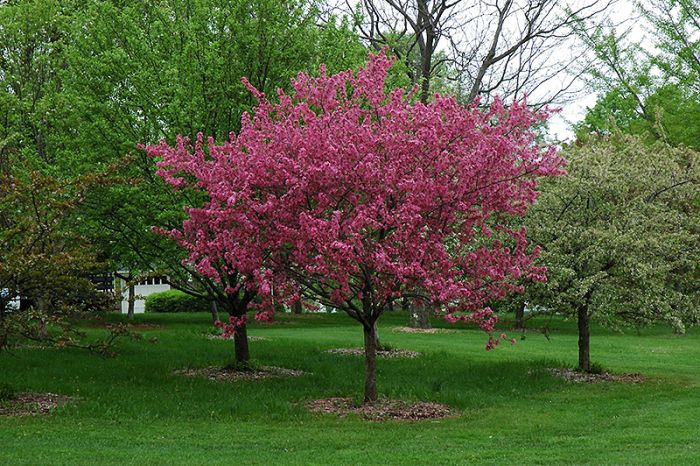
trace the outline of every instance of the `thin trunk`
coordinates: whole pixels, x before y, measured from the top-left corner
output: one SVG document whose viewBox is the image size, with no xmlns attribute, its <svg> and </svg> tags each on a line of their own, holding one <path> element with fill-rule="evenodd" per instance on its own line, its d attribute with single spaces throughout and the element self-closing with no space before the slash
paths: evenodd
<svg viewBox="0 0 700 466">
<path fill-rule="evenodd" d="M 41 341 L 48 339 L 48 324 L 46 320 L 42 314 L 38 324 L 38 336 Z M 45 304 L 43 298 L 36 299 L 36 308 L 42 312 L 46 312 Z"/>
<path fill-rule="evenodd" d="M 236 328 L 234 335 L 234 347 L 236 364 L 238 368 L 245 368 L 249 365 L 250 357 L 246 324 Z"/>
<path fill-rule="evenodd" d="M 363 326 L 364 332 L 365 362 L 365 374 L 364 397 L 364 403 L 370 403 L 376 401 L 378 397 L 377 395 L 376 380 L 376 357 L 377 345 L 376 322 L 368 326 Z"/>
<path fill-rule="evenodd" d="M 218 309 L 216 301 L 212 300 L 211 299 L 210 306 L 212 320 L 215 324 L 219 320 Z"/>
<path fill-rule="evenodd" d="M 377 327 L 377 325 L 376 320 L 373 326 L 373 330 L 375 341 L 375 346 L 376 350 L 380 350 L 382 349 L 382 345 L 381 345 Z"/>
<path fill-rule="evenodd" d="M 292 306 L 292 310 L 293 314 L 298 314 L 296 315 L 302 314 L 302 304 L 301 300 L 297 300 Z"/>
<path fill-rule="evenodd" d="M 419 0 L 417 4 L 419 10 L 417 23 L 422 27 L 425 27 L 425 38 L 424 42 L 419 42 L 420 56 L 421 93 L 420 98 L 421 103 L 427 104 L 430 97 L 430 83 L 432 75 L 432 55 L 434 51 L 434 39 L 435 41 L 434 27 L 431 23 L 432 19 L 429 15 L 427 1 L 423 0 Z"/>
<path fill-rule="evenodd" d="M 431 328 L 430 316 L 431 310 L 427 303 L 422 303 L 420 304 L 414 304 L 410 309 L 410 321 L 409 326 L 413 328 L 427 329 Z"/>
<path fill-rule="evenodd" d="M 26 311 L 30 309 L 33 305 L 33 303 L 31 299 L 26 296 L 22 295 L 20 291 L 19 307 L 19 311 Z"/>
<path fill-rule="evenodd" d="M 578 339 L 579 359 L 579 369 L 585 372 L 590 372 L 590 333 L 589 324 L 588 305 L 582 305 L 578 311 L 578 331 L 579 335 Z"/>
<path fill-rule="evenodd" d="M 525 327 L 524 324 L 524 313 L 526 305 L 525 301 L 521 301 L 515 311 L 515 327 L 518 329 L 522 329 Z"/>
<path fill-rule="evenodd" d="M 135 285 L 131 282 L 128 287 L 128 309 L 127 314 L 128 320 L 133 320 L 134 316 L 135 294 Z"/>
</svg>

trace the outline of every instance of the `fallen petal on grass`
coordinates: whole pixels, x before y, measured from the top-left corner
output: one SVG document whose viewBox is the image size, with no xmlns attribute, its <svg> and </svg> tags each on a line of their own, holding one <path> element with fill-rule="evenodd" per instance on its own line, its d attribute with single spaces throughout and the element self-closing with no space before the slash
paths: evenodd
<svg viewBox="0 0 700 466">
<path fill-rule="evenodd" d="M 48 415 L 53 410 L 68 403 L 72 399 L 68 396 L 50 393 L 21 393 L 16 395 L 13 399 L 0 402 L 0 416 L 14 417 L 23 416 Z"/>
<path fill-rule="evenodd" d="M 423 328 L 405 327 L 396 327 L 392 330 L 399 333 L 424 334 L 428 334 L 451 333 L 456 333 L 459 331 L 456 329 L 434 328 L 421 329 Z"/>
<path fill-rule="evenodd" d="M 383 349 L 376 352 L 377 356 L 387 358 L 415 358 L 421 354 L 414 351 L 399 349 Z M 336 354 L 360 356 L 364 356 L 365 353 L 363 348 L 337 348 L 328 350 L 325 352 L 332 354 Z"/>
<path fill-rule="evenodd" d="M 645 381 L 645 379 L 640 373 L 634 373 L 612 374 L 607 372 L 599 373 L 600 374 L 583 372 L 568 368 L 553 368 L 549 370 L 554 375 L 563 378 L 569 382 L 578 383 L 618 382 L 629 383 L 640 383 Z"/>
</svg>

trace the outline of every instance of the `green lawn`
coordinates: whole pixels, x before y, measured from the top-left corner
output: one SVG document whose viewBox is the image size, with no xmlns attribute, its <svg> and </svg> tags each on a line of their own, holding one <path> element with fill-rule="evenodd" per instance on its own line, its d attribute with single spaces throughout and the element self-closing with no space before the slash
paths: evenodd
<svg viewBox="0 0 700 466">
<path fill-rule="evenodd" d="M 549 339 L 533 331 L 513 346 L 506 344 L 486 353 L 484 333 L 476 330 L 420 335 L 392 332 L 393 327 L 405 324 L 406 315 L 389 314 L 380 321 L 382 343 L 423 353 L 418 359 L 379 360 L 379 394 L 406 400 L 426 400 L 444 403 L 461 412 L 461 416 L 437 421 L 380 423 L 308 413 L 303 402 L 322 397 L 352 395 L 360 399 L 363 364 L 361 358 L 324 353 L 325 349 L 361 345 L 361 327 L 344 315 L 287 316 L 273 325 L 252 324 L 249 334 L 270 339 L 251 342 L 251 353 L 257 363 L 305 370 L 303 377 L 226 383 L 173 375 L 174 369 L 224 364 L 231 357 L 229 342 L 207 340 L 202 334 L 211 330 L 207 314 L 137 316 L 137 321 L 163 324 L 163 328 L 143 331 L 144 340 L 119 342 L 119 356 L 108 360 L 77 350 L 24 349 L 0 354 L 0 378 L 21 391 L 46 391 L 74 396 L 77 401 L 45 417 L 0 418 L 0 464 L 561 464 L 700 464 L 700 331 L 694 329 L 681 338 L 661 327 L 624 335 L 593 328 L 592 360 L 615 372 L 641 372 L 649 379 L 643 384 L 602 383 L 584 386 L 565 382 L 550 375 L 545 368 L 571 366 L 576 362 L 576 336 L 572 322 L 553 321 Z"/>
</svg>

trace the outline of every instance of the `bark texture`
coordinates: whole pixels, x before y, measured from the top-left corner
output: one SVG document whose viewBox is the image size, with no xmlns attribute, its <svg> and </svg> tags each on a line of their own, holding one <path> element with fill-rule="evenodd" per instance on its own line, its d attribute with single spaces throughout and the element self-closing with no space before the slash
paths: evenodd
<svg viewBox="0 0 700 466">
<path fill-rule="evenodd" d="M 210 301 L 210 310 L 212 318 L 212 321 L 215 322 L 219 321 L 218 308 L 218 306 L 215 300 Z"/>
<path fill-rule="evenodd" d="M 234 344 L 235 360 L 238 367 L 247 367 L 250 361 L 250 357 L 247 333 L 247 327 L 245 324 L 237 328 L 234 337 Z"/>
<path fill-rule="evenodd" d="M 363 326 L 364 332 L 365 363 L 364 403 L 370 403 L 377 401 L 378 398 L 376 385 L 376 363 L 377 339 L 376 322 L 372 323 L 373 324 Z"/>
<path fill-rule="evenodd" d="M 414 328 L 427 329 L 431 328 L 431 324 L 430 319 L 431 310 L 429 306 L 424 303 L 420 304 L 415 304 L 410 307 L 409 311 L 410 315 L 410 319 L 409 326 Z"/>
<path fill-rule="evenodd" d="M 590 334 L 589 323 L 588 306 L 581 306 L 578 311 L 578 338 L 579 360 L 578 365 L 580 370 L 586 372 L 590 372 Z"/>
<path fill-rule="evenodd" d="M 524 301 L 520 303 L 519 303 L 515 311 L 515 327 L 518 329 L 522 329 L 525 327 L 524 322 L 524 313 L 526 305 Z"/>
</svg>

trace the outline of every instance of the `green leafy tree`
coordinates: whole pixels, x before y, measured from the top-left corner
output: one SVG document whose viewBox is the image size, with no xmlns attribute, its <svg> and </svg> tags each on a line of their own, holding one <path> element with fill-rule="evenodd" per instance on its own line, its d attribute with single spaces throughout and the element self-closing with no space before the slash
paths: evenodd
<svg viewBox="0 0 700 466">
<path fill-rule="evenodd" d="M 94 247 L 76 232 L 74 213 L 91 185 L 103 181 L 103 175 L 89 175 L 66 182 L 27 168 L 26 164 L 16 163 L 13 173 L 0 174 L 0 350 L 17 339 L 26 338 L 63 346 L 83 346 L 80 333 L 76 330 L 72 319 L 82 312 L 106 311 L 110 309 L 113 297 L 110 293 L 97 291 L 89 278 L 90 273 L 100 272 L 102 265 L 97 259 Z M 108 350 L 108 346 L 98 345 L 100 349 Z"/>
<path fill-rule="evenodd" d="M 120 181 L 93 187 L 80 207 L 81 221 L 75 226 L 100 246 L 100 257 L 124 273 L 130 283 L 150 272 L 165 272 L 173 278 L 173 284 L 193 293 L 210 294 L 216 287 L 181 267 L 180 254 L 169 241 L 151 234 L 151 225 L 169 227 L 180 223 L 183 205 L 203 201 L 165 189 L 154 173 L 152 162 L 135 149 L 138 144 L 173 138 L 176 133 L 193 134 L 201 130 L 222 140 L 239 128 L 241 116 L 253 103 L 239 79 L 244 76 L 266 93 L 285 86 L 300 71 L 325 62 L 331 72 L 356 66 L 365 60 L 366 52 L 346 21 L 336 18 L 318 26 L 319 4 L 313 0 L 184 0 L 145 2 L 130 0 L 90 0 L 60 1 L 18 0 L 0 5 L 0 140 L 8 141 L 0 150 L 0 156 L 15 151 L 44 173 L 65 180 L 96 171 L 131 153 L 119 174 Z"/>
<path fill-rule="evenodd" d="M 651 36 L 645 45 L 630 39 L 634 36 L 631 31 L 618 32 L 619 27 L 607 22 L 595 28 L 580 27 L 577 32 L 585 41 L 597 60 L 597 64 L 590 73 L 594 87 L 601 93 L 594 107 L 589 109 L 583 121 L 574 126 L 578 137 L 588 133 L 609 134 L 616 128 L 630 134 L 635 134 L 645 137 L 648 141 L 663 140 L 674 145 L 680 144 L 700 149 L 700 44 L 695 37 L 700 20 L 700 0 L 650 0 L 636 3 L 640 19 L 647 21 Z"/>
<path fill-rule="evenodd" d="M 661 321 L 672 325 L 680 332 L 687 323 L 697 323 L 700 312 L 700 191 L 700 156 L 691 150 L 671 147 L 660 142 L 650 145 L 639 138 L 617 134 L 607 137 L 595 137 L 578 146 L 568 148 L 566 155 L 570 162 L 568 176 L 547 180 L 543 183 L 541 196 L 527 216 L 528 231 L 532 241 L 543 246 L 541 261 L 548 266 L 548 283 L 530 287 L 529 292 L 540 306 L 577 318 L 579 333 L 579 368 L 585 371 L 590 370 L 589 319 L 595 319 L 608 326 L 641 325 Z"/>
<path fill-rule="evenodd" d="M 137 144 L 155 142 L 162 138 L 170 140 L 178 133 L 189 134 L 203 131 L 221 140 L 239 128 L 241 116 L 253 103 L 241 82 L 242 75 L 268 94 L 289 85 L 289 80 L 301 70 L 325 61 L 331 71 L 355 66 L 365 59 L 364 49 L 345 21 L 330 21 L 323 27 L 316 26 L 317 6 L 312 2 L 267 0 L 246 1 L 181 0 L 177 2 L 147 3 L 134 1 L 93 3 L 73 25 L 73 43 L 67 50 L 69 66 L 65 74 L 65 100 L 71 103 L 71 115 L 63 120 L 79 129 L 80 146 L 86 148 L 79 159 L 70 153 L 68 160 L 89 168 L 114 160 L 134 149 Z M 190 294 L 211 299 L 213 319 L 218 320 L 217 305 L 227 305 L 229 299 L 221 285 L 182 265 L 182 253 L 168 240 L 151 234 L 151 225 L 172 228 L 181 223 L 184 205 L 197 205 L 205 200 L 186 192 L 172 193 L 154 175 L 153 162 L 137 151 L 132 157 L 132 163 L 122 176 L 127 181 L 90 192 L 86 228 L 104 247 L 105 253 L 131 284 L 149 272 L 168 275 L 173 286 Z"/>
</svg>

